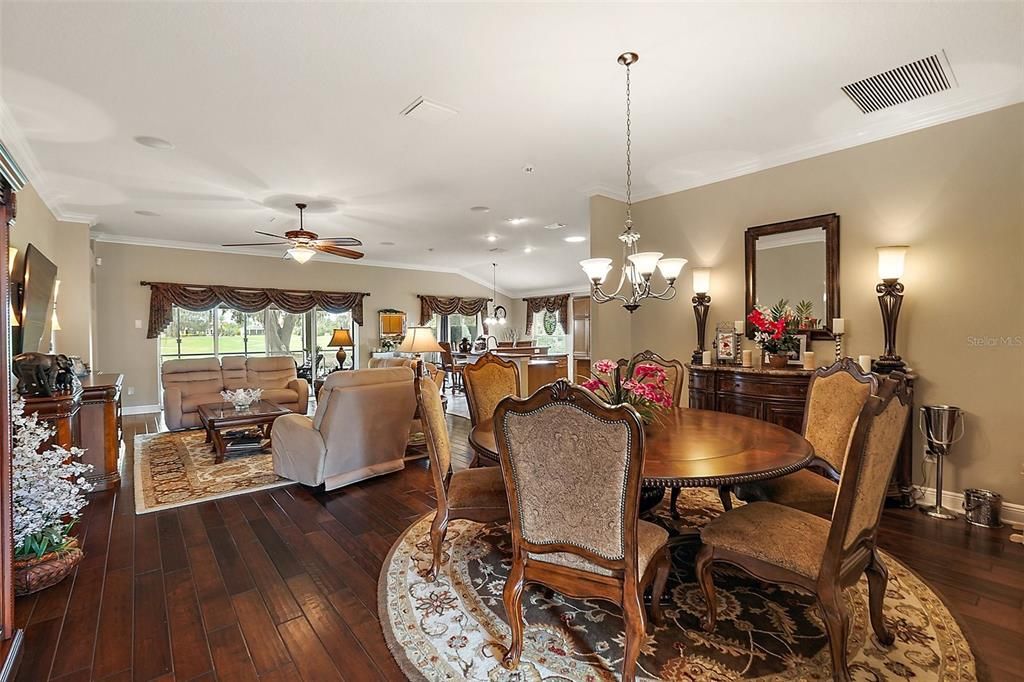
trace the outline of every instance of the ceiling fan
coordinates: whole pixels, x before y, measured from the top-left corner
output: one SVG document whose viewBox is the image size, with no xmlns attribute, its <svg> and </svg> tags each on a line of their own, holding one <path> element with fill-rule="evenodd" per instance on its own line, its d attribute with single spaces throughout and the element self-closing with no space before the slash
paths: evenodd
<svg viewBox="0 0 1024 682">
<path fill-rule="evenodd" d="M 341 257 L 353 259 L 359 259 L 363 257 L 364 253 L 344 247 L 362 246 L 362 242 L 356 238 L 350 237 L 320 238 L 318 234 L 304 229 L 303 212 L 308 206 L 304 203 L 296 203 L 300 216 L 300 229 L 286 231 L 284 235 L 278 235 L 255 229 L 255 233 L 282 240 L 277 242 L 245 243 L 223 244 L 224 247 L 261 246 L 290 244 L 284 258 L 290 257 L 300 263 L 304 263 L 310 260 L 317 251 Z"/>
</svg>

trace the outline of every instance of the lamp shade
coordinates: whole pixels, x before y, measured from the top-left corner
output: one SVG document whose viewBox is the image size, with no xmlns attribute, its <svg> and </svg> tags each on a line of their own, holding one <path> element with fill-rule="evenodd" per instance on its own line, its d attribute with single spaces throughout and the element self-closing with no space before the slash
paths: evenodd
<svg viewBox="0 0 1024 682">
<path fill-rule="evenodd" d="M 423 326 L 409 326 L 407 333 L 400 346 L 398 351 L 409 353 L 443 352 L 443 348 L 440 347 L 434 335 L 432 328 Z"/>
<path fill-rule="evenodd" d="M 683 268 L 688 262 L 686 258 L 662 258 L 657 264 L 659 272 L 665 280 L 671 283 L 675 281 L 679 276 Z"/>
<path fill-rule="evenodd" d="M 315 250 L 305 246 L 297 246 L 287 250 L 288 255 L 296 261 L 301 264 L 308 262 L 316 254 Z"/>
<path fill-rule="evenodd" d="M 579 263 L 590 280 L 599 283 L 603 283 L 612 266 L 612 260 L 609 258 L 593 258 L 580 261 Z"/>
<path fill-rule="evenodd" d="M 334 329 L 332 337 L 327 345 L 329 347 L 339 347 L 352 346 L 354 343 L 350 331 L 346 327 L 341 329 Z"/>
<path fill-rule="evenodd" d="M 628 256 L 629 261 L 634 265 L 639 274 L 645 277 L 652 275 L 656 268 L 658 262 L 664 254 L 661 252 L 641 252 Z"/>
<path fill-rule="evenodd" d="M 694 293 L 709 293 L 710 289 L 710 284 L 711 270 L 707 268 L 698 268 L 693 270 L 693 289 Z"/>
<path fill-rule="evenodd" d="M 878 275 L 880 279 L 900 279 L 904 273 L 905 256 L 909 246 L 886 246 L 876 248 L 878 256 Z"/>
</svg>

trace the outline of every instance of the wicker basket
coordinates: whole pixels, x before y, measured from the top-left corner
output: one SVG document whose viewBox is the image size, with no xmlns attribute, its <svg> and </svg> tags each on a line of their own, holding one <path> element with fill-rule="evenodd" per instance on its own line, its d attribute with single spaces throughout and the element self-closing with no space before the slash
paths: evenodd
<svg viewBox="0 0 1024 682">
<path fill-rule="evenodd" d="M 71 573 L 82 560 L 84 555 L 78 544 L 77 539 L 72 538 L 67 547 L 59 551 L 46 553 L 42 557 L 23 560 L 17 560 L 13 561 L 14 575 L 14 589 L 16 596 L 24 596 L 50 587 L 58 583 Z"/>
</svg>

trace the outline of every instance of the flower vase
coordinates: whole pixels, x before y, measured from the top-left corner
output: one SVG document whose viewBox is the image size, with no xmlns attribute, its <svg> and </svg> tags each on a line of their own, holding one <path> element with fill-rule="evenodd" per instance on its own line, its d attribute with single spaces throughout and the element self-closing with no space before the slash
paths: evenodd
<svg viewBox="0 0 1024 682">
<path fill-rule="evenodd" d="M 78 546 L 77 539 L 72 538 L 64 549 L 48 552 L 41 557 L 13 560 L 14 590 L 16 596 L 24 596 L 47 588 L 57 584 L 71 573 L 84 557 L 83 552 Z"/>
<path fill-rule="evenodd" d="M 776 369 L 782 369 L 788 366 L 789 356 L 784 354 L 774 354 L 768 353 L 768 363 L 771 368 Z"/>
</svg>

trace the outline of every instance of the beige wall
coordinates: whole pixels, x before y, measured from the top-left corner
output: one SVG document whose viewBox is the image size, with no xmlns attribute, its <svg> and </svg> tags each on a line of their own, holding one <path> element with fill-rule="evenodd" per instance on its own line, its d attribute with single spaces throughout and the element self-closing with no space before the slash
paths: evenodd
<svg viewBox="0 0 1024 682">
<path fill-rule="evenodd" d="M 612 257 L 613 264 L 606 283 L 609 291 L 614 290 L 618 282 L 622 264 L 622 244 L 617 238 L 623 229 L 625 204 L 603 196 L 595 196 L 590 198 L 590 240 L 592 257 Z M 622 308 L 618 303 L 611 302 L 603 304 L 592 304 L 591 309 L 591 361 L 629 357 L 632 352 L 631 319 L 630 313 Z M 585 280 L 586 276 L 580 271 L 581 278 Z"/>
<path fill-rule="evenodd" d="M 409 324 L 419 324 L 419 304 L 416 294 L 490 296 L 489 288 L 453 274 L 315 261 L 303 265 L 269 257 L 127 245 L 97 242 L 94 246 L 95 254 L 103 260 L 95 271 L 97 299 L 97 370 L 124 372 L 125 386 L 134 388 L 134 395 L 124 397 L 127 406 L 158 404 L 158 340 L 146 340 L 150 289 L 139 284 L 143 280 L 187 283 L 371 292 L 364 302 L 364 321 L 359 340 L 360 361 L 364 366 L 370 351 L 378 345 L 377 311 L 386 307 L 407 311 Z M 509 309 L 512 322 L 522 324 L 511 315 L 514 308 L 508 298 L 499 294 L 496 301 Z"/>
<path fill-rule="evenodd" d="M 709 326 L 743 317 L 743 231 L 750 226 L 832 212 L 840 214 L 841 310 L 847 321 L 846 354 L 880 354 L 882 340 L 881 320 L 874 288 L 877 280 L 875 245 L 910 244 L 905 274 L 906 296 L 899 326 L 898 350 L 919 375 L 917 403 L 952 403 L 967 410 L 967 434 L 948 460 L 946 488 L 984 487 L 1000 492 L 1008 502 L 1024 503 L 1024 407 L 1020 398 L 1024 376 L 1024 105 L 1017 105 L 932 128 L 639 203 L 634 209 L 636 228 L 642 236 L 642 248 L 690 258 L 679 295 L 674 301 L 646 303 L 632 318 L 630 343 L 633 351 L 649 347 L 671 357 L 688 358 L 695 344 L 689 269 L 696 266 L 713 267 Z M 604 214 L 611 200 L 592 199 L 592 240 L 596 254 L 615 253 L 609 241 L 622 227 Z M 606 325 L 605 306 L 599 306 L 601 315 L 595 318 L 595 347 L 620 347 L 625 336 L 616 316 Z M 822 364 L 831 357 L 831 342 L 816 342 L 814 348 Z M 934 485 L 934 471 L 927 467 L 927 485 Z M 922 475 L 919 461 L 914 466 L 918 481 Z"/>
<path fill-rule="evenodd" d="M 55 334 L 56 352 L 80 356 L 89 363 L 92 352 L 91 318 L 92 300 L 90 279 L 91 258 L 89 246 L 89 226 L 85 223 L 59 222 L 42 201 L 30 184 L 17 194 L 17 219 L 10 236 L 11 245 L 18 249 L 13 276 L 19 277 L 27 244 L 32 244 L 58 267 L 57 277 L 61 282 L 57 300 L 57 311 L 61 329 Z M 48 353 L 50 329 L 48 323 L 39 350 Z"/>
</svg>

